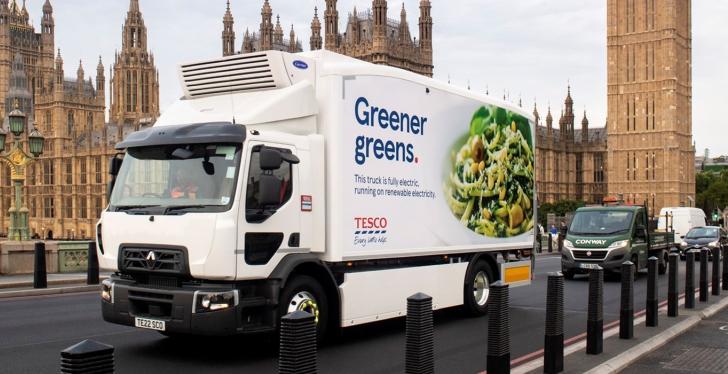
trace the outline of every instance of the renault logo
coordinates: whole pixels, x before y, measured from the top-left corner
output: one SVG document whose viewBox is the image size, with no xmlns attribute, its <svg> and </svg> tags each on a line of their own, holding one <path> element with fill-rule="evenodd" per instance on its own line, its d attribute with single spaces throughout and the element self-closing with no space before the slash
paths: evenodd
<svg viewBox="0 0 728 374">
<path fill-rule="evenodd" d="M 147 265 L 148 268 L 153 268 L 156 261 L 156 255 L 154 251 L 150 251 L 146 257 Z"/>
</svg>

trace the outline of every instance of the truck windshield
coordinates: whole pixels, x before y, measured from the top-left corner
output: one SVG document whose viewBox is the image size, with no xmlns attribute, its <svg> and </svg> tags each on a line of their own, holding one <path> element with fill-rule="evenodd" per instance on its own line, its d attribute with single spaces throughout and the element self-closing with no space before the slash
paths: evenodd
<svg viewBox="0 0 728 374">
<path fill-rule="evenodd" d="M 689 231 L 686 236 L 686 239 L 691 239 L 712 238 L 718 238 L 719 234 L 717 228 L 710 228 L 702 227 L 700 228 L 694 228 Z"/>
<path fill-rule="evenodd" d="M 625 211 L 616 211 L 601 210 L 597 211 L 587 211 L 577 212 L 574 217 L 570 229 L 570 233 L 577 235 L 611 235 L 621 233 L 630 230 L 632 222 L 633 213 Z"/>
<path fill-rule="evenodd" d="M 216 212 L 228 210 L 232 204 L 241 154 L 241 144 L 193 144 L 132 148 L 128 149 L 111 196 L 109 211 L 133 211 L 152 214 L 179 214 L 186 211 L 195 212 Z"/>
</svg>

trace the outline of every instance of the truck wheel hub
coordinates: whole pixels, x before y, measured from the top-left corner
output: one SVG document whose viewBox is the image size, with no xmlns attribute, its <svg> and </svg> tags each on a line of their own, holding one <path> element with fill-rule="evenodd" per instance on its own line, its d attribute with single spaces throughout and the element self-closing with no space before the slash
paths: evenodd
<svg viewBox="0 0 728 374">
<path fill-rule="evenodd" d="M 473 282 L 473 291 L 475 302 L 480 306 L 484 306 L 487 302 L 489 295 L 489 284 L 488 279 L 484 271 L 479 271 L 476 275 Z"/>
<path fill-rule="evenodd" d="M 306 291 L 302 291 L 295 294 L 290 301 L 288 306 L 287 313 L 291 313 L 297 311 L 301 311 L 306 312 L 314 316 L 316 324 L 319 320 L 319 309 L 316 301 L 312 294 Z"/>
</svg>

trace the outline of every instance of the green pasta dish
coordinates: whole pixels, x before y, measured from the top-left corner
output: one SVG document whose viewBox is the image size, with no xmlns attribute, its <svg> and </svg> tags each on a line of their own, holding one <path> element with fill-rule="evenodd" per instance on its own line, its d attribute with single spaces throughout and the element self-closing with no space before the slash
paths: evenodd
<svg viewBox="0 0 728 374">
<path fill-rule="evenodd" d="M 501 108 L 483 106 L 473 115 L 467 140 L 462 140 L 454 147 L 451 157 L 451 169 L 445 188 L 448 203 L 452 211 L 461 223 L 476 233 L 490 237 L 512 237 L 531 231 L 533 227 L 534 157 L 529 120 L 524 117 Z"/>
</svg>

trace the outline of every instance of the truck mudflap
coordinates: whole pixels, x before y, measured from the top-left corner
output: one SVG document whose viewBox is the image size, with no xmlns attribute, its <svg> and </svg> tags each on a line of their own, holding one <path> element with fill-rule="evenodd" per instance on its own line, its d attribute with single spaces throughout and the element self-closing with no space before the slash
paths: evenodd
<svg viewBox="0 0 728 374">
<path fill-rule="evenodd" d="M 530 257 L 528 260 L 511 262 L 506 262 L 500 263 L 500 278 L 504 283 L 508 284 L 512 287 L 516 287 L 530 285 L 531 283 L 533 273 L 533 261 Z"/>
<path fill-rule="evenodd" d="M 276 301 L 279 286 L 273 282 L 259 282 L 255 284 L 231 284 L 215 285 L 205 284 L 197 286 L 171 287 L 153 287 L 139 284 L 131 280 L 124 279 L 113 275 L 106 284 L 111 291 L 110 300 L 102 300 L 102 314 L 105 321 L 118 324 L 145 328 L 139 321 L 153 321 L 153 329 L 163 333 L 216 336 L 270 332 L 276 329 L 275 317 L 277 308 L 277 302 L 269 302 L 273 296 Z M 229 302 L 230 306 L 217 309 L 200 310 L 204 304 L 202 300 L 205 295 L 220 295 L 228 294 L 235 296 L 220 302 Z M 271 289 L 274 295 L 270 295 Z"/>
</svg>

